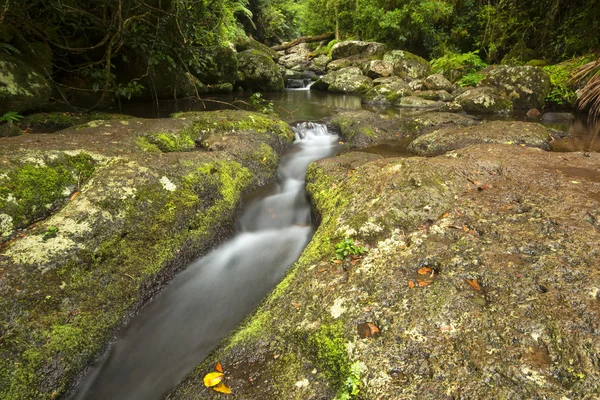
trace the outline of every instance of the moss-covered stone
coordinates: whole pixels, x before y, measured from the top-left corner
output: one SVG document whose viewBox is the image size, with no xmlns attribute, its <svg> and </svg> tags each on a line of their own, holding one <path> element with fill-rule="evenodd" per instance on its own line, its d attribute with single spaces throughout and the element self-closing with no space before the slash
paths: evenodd
<svg viewBox="0 0 600 400">
<path fill-rule="evenodd" d="M 397 103 L 403 97 L 412 95 L 413 93 L 407 83 L 399 80 L 381 84 L 374 87 L 364 94 L 361 101 L 366 104 L 372 104 L 391 105 Z"/>
<path fill-rule="evenodd" d="M 22 137 L 3 139 L 7 145 L 0 150 L 1 162 L 15 164 L 0 180 L 0 201 L 24 207 L 23 218 L 31 221 L 41 204 L 48 217 L 0 249 L 0 333 L 0 397 L 4 399 L 53 398 L 64 394 L 77 376 L 102 351 L 117 329 L 179 269 L 223 241 L 230 233 L 243 193 L 274 177 L 279 151 L 293 140 L 293 131 L 283 122 L 258 113 L 232 111 L 228 112 L 184 113 L 172 119 L 113 121 L 96 121 L 51 135 L 39 134 L 29 150 L 14 154 L 14 150 L 23 146 Z M 168 132 L 169 139 L 194 134 L 199 146 L 188 152 L 163 152 L 165 142 L 150 143 L 150 139 L 162 136 L 151 132 Z M 14 226 L 13 217 L 7 218 L 1 205 L 0 227 Z M 67 203 L 50 216 L 46 203 L 61 205 L 70 198 Z M 140 148 L 140 141 L 155 151 Z M 70 196 L 74 188 L 77 184 L 78 196 Z M 73 153 L 63 148 L 83 149 Z"/>
<path fill-rule="evenodd" d="M 408 150 L 416 154 L 424 156 L 436 155 L 453 150 L 477 144 L 492 143 L 511 144 L 549 149 L 552 138 L 544 126 L 536 123 L 520 122 L 493 121 L 479 125 L 468 127 L 456 127 L 440 129 L 419 137 L 409 145 Z"/>
<path fill-rule="evenodd" d="M 382 60 L 392 65 L 396 75 L 403 76 L 407 76 L 410 78 L 414 79 L 427 77 L 431 71 L 431 66 L 426 60 L 416 55 L 404 50 L 392 50 L 392 51 L 385 53 Z"/>
<path fill-rule="evenodd" d="M 475 114 L 507 114 L 511 112 L 513 107 L 512 102 L 505 96 L 496 89 L 488 87 L 479 87 L 467 90 L 456 97 L 455 102 L 461 106 L 465 112 Z"/>
<path fill-rule="evenodd" d="M 234 83 L 238 73 L 238 62 L 235 51 L 230 47 L 223 45 L 217 45 L 215 46 L 210 46 L 194 48 L 190 67 L 192 72 L 199 80 L 205 84 Z"/>
<path fill-rule="evenodd" d="M 376 42 L 372 42 L 349 40 L 351 41 L 344 41 L 336 43 L 331 49 L 331 56 L 333 60 L 335 60 L 355 56 L 359 56 L 363 58 L 382 58 L 386 48 L 384 44 Z"/>
<path fill-rule="evenodd" d="M 16 125 L 12 123 L 8 123 L 4 122 L 6 123 L 0 123 L 0 138 L 7 137 L 19 136 L 23 134 L 23 133 L 20 128 Z"/>
<path fill-rule="evenodd" d="M 21 128 L 30 130 L 34 133 L 47 133 L 86 123 L 93 121 L 106 120 L 127 120 L 133 118 L 129 116 L 120 114 L 111 114 L 98 112 L 86 113 L 58 112 L 42 113 L 32 114 L 24 117 L 18 124 Z"/>
<path fill-rule="evenodd" d="M 512 102 L 514 107 L 522 109 L 542 108 L 545 103 L 546 96 L 550 93 L 551 87 L 550 77 L 548 73 L 541 68 L 532 66 L 498 66 L 488 71 L 485 78 L 479 84 L 480 86 L 493 87 L 498 89 L 503 92 Z"/>
<path fill-rule="evenodd" d="M 281 56 L 278 52 L 272 49 L 264 44 L 253 39 L 245 36 L 238 40 L 235 45 L 237 52 L 240 52 L 248 50 L 255 50 L 263 53 L 271 57 L 275 61 L 279 60 Z"/>
<path fill-rule="evenodd" d="M 459 397 L 478 398 L 583 398 L 600 395 L 600 373 L 596 365 L 600 347 L 595 334 L 599 327 L 598 286 L 598 219 L 600 181 L 594 178 L 600 155 L 573 157 L 567 169 L 562 155 L 519 146 L 477 145 L 441 157 L 397 159 L 376 157 L 362 153 L 348 153 L 310 165 L 306 185 L 322 221 L 313 239 L 284 280 L 259 307 L 255 318 L 249 318 L 232 337 L 244 338 L 235 342 L 229 338 L 172 393 L 169 399 L 216 398 L 220 395 L 204 387 L 201 379 L 219 360 L 228 371 L 228 384 L 239 399 L 281 399 L 334 398 L 348 366 L 358 365 L 360 373 L 348 375 L 359 382 L 358 398 L 404 398 L 409 399 Z M 370 248 L 360 261 L 332 262 L 335 244 L 346 236 Z M 378 337 L 359 336 L 356 326 L 369 322 L 380 328 Z"/>
<path fill-rule="evenodd" d="M 0 111 L 5 112 L 11 111 L 20 112 L 31 110 L 40 107 L 48 102 L 51 94 L 51 89 L 49 84 L 43 76 L 32 67 L 22 61 L 3 52 L 0 55 Z"/>
<path fill-rule="evenodd" d="M 246 50 L 237 54 L 239 66 L 238 67 L 240 72 L 237 83 L 247 90 L 272 91 L 282 91 L 284 88 L 284 82 L 278 67 L 270 56 L 256 50 Z"/>
</svg>

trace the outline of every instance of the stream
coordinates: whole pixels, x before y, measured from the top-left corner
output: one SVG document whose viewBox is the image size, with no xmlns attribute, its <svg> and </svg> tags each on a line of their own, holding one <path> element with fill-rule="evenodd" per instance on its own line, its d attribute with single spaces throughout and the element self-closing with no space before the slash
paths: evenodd
<svg viewBox="0 0 600 400">
<path fill-rule="evenodd" d="M 98 361 L 72 398 L 76 399 L 147 400 L 163 398 L 233 330 L 283 277 L 287 269 L 295 262 L 313 234 L 309 205 L 304 188 L 306 169 L 311 162 L 334 154 L 338 146 L 338 136 L 329 133 L 325 125 L 305 121 L 293 127 L 297 140 L 282 157 L 277 172 L 277 182 L 259 191 L 245 206 L 243 212 L 238 218 L 236 233 L 232 239 L 207 255 L 195 261 L 182 272 L 132 320 L 103 359 Z"/>
<path fill-rule="evenodd" d="M 361 110 L 360 97 L 302 90 L 290 90 L 284 92 L 267 94 L 266 98 L 272 101 L 281 118 L 292 124 L 296 137 L 295 142 L 281 158 L 275 183 L 257 190 L 246 202 L 237 220 L 236 234 L 228 242 L 192 263 L 182 272 L 133 319 L 104 357 L 96 362 L 70 399 L 112 399 L 142 400 L 162 399 L 242 321 L 276 285 L 299 256 L 313 234 L 309 205 L 304 189 L 305 171 L 311 162 L 330 156 L 339 151 L 338 137 L 328 131 L 326 125 L 310 121 L 320 121 L 343 110 Z M 555 151 L 600 151 L 600 125 L 590 126 L 580 120 L 567 124 L 550 126 L 565 132 L 564 138 L 555 142 Z M 157 104 L 151 107 L 132 104 L 121 112 L 142 117 L 166 117 L 175 111 L 210 110 L 224 108 L 220 103 L 182 101 Z M 404 150 L 385 143 L 362 150 L 385 154 L 402 154 Z M 379 109 L 379 113 L 415 115 L 414 111 Z M 238 100 L 238 95 L 220 96 L 218 101 L 231 102 Z M 511 119 L 525 119 L 514 115 Z"/>
</svg>

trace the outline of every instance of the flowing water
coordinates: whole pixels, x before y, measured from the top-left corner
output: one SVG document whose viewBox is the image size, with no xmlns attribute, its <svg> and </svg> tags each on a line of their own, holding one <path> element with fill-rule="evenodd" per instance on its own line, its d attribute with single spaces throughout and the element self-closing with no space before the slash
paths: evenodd
<svg viewBox="0 0 600 400">
<path fill-rule="evenodd" d="M 332 155 L 336 150 L 338 137 L 328 132 L 325 125 L 313 123 L 302 123 L 295 126 L 296 142 L 282 158 L 278 170 L 277 182 L 245 206 L 243 214 L 238 218 L 237 233 L 230 241 L 190 265 L 135 317 L 110 350 L 106 357 L 96 365 L 73 397 L 77 399 L 146 400 L 161 399 L 181 381 L 231 331 L 255 308 L 262 299 L 282 278 L 289 267 L 298 257 L 314 233 L 310 218 L 310 208 L 304 189 L 304 181 L 307 168 L 311 162 Z"/>
<path fill-rule="evenodd" d="M 361 110 L 360 97 L 309 91 L 304 89 L 267 94 L 266 98 L 272 101 L 281 118 L 295 125 L 296 142 L 281 159 L 276 183 L 258 190 L 247 203 L 238 219 L 237 232 L 230 241 L 190 265 L 135 317 L 119 337 L 105 357 L 96 364 L 71 399 L 161 399 L 216 347 L 221 340 L 247 316 L 279 281 L 307 244 L 313 233 L 310 217 L 310 208 L 304 190 L 304 180 L 307 167 L 311 162 L 335 154 L 338 137 L 328 132 L 325 125 L 298 121 L 318 121 L 344 110 Z M 565 135 L 553 143 L 554 151 L 600 151 L 600 125 L 589 125 L 579 119 L 569 124 L 550 127 L 563 131 Z M 221 102 L 185 102 L 161 103 L 154 110 L 146 104 L 139 110 L 135 104 L 122 111 L 128 114 L 149 117 L 165 117 L 174 112 L 225 108 Z M 363 151 L 387 155 L 405 155 L 406 142 L 381 142 Z M 238 100 L 237 95 L 220 96 L 219 101 L 234 102 Z M 407 114 L 397 109 L 378 109 L 380 113 Z"/>
</svg>

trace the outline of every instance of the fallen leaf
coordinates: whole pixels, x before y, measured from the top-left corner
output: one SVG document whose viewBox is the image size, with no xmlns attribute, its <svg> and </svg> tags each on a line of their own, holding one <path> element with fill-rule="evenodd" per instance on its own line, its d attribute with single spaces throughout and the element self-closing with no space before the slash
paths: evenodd
<svg viewBox="0 0 600 400">
<path fill-rule="evenodd" d="M 378 327 L 371 323 L 367 323 L 368 328 L 369 327 L 371 335 L 372 336 L 377 334 L 381 332 L 380 331 Z"/>
<path fill-rule="evenodd" d="M 72 201 L 79 195 L 79 191 L 77 191 L 73 193 L 70 198 L 70 201 Z"/>
<path fill-rule="evenodd" d="M 432 269 L 428 267 L 422 267 L 416 272 L 421 275 L 431 274 L 432 273 Z"/>
<path fill-rule="evenodd" d="M 217 385 L 213 387 L 213 391 L 214 390 L 221 393 L 227 394 L 231 394 L 232 392 L 230 388 L 223 383 L 222 382 Z"/>
<path fill-rule="evenodd" d="M 372 323 L 367 322 L 369 323 L 362 323 L 357 325 L 357 332 L 359 337 L 364 338 L 377 336 L 380 332 L 379 328 Z"/>
<path fill-rule="evenodd" d="M 419 287 L 424 287 L 429 285 L 433 282 L 432 281 L 420 280 L 418 281 Z"/>
<path fill-rule="evenodd" d="M 415 284 L 414 281 L 410 280 L 409 282 L 408 280 L 408 286 L 411 288 L 415 288 Z"/>
<path fill-rule="evenodd" d="M 212 372 L 207 374 L 206 374 L 203 380 L 204 384 L 208 387 L 212 387 L 219 384 L 223 379 L 225 375 L 221 372 Z"/>
<path fill-rule="evenodd" d="M 335 264 L 339 264 L 342 263 L 342 260 L 337 259 L 333 261 Z"/>
<path fill-rule="evenodd" d="M 447 212 L 443 214 L 441 218 L 442 219 L 444 219 L 448 217 L 449 215 L 449 213 Z"/>
<path fill-rule="evenodd" d="M 223 373 L 224 372 L 222 366 L 220 362 L 217 362 L 216 366 L 215 367 L 216 371 Z"/>
<path fill-rule="evenodd" d="M 300 310 L 301 305 L 300 303 L 292 301 L 291 303 L 294 308 L 298 310 L 299 308 Z"/>
<path fill-rule="evenodd" d="M 473 280 L 467 279 L 466 278 L 467 283 L 474 289 L 478 291 L 481 291 L 481 287 L 477 281 L 476 279 L 471 279 Z"/>
</svg>

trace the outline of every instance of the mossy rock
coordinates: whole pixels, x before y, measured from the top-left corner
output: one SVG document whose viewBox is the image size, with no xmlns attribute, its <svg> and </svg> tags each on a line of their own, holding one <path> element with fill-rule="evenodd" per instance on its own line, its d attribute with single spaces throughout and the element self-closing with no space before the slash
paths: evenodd
<svg viewBox="0 0 600 400">
<path fill-rule="evenodd" d="M 465 112 L 473 114 L 507 114 L 512 111 L 513 105 L 510 100 L 495 88 L 485 87 L 479 87 L 477 88 L 469 89 L 456 97 L 455 102 L 461 106 Z"/>
<path fill-rule="evenodd" d="M 0 399 L 50 399 L 63 395 L 88 364 L 98 357 L 119 328 L 181 268 L 222 242 L 231 232 L 241 199 L 248 191 L 274 178 L 280 151 L 293 140 L 293 132 L 284 122 L 261 114 L 238 111 L 182 113 L 171 119 L 112 121 L 94 121 L 53 134 L 38 134 L 35 141 L 27 141 L 25 136 L 3 139 L 0 157 L 3 166 L 0 181 L 0 225 L 3 230 L 27 225 L 34 219 L 45 217 L 0 249 L 0 316 L 3 338 L 0 342 Z M 176 148 L 161 147 L 173 141 L 177 143 Z M 192 138 L 195 147 L 187 148 L 187 140 Z"/>
<path fill-rule="evenodd" d="M 431 65 L 424 59 L 416 55 L 404 50 L 392 50 L 392 51 L 385 53 L 382 60 L 393 65 L 394 73 L 399 76 L 407 76 L 410 78 L 415 79 L 427 77 L 431 71 Z"/>
<path fill-rule="evenodd" d="M 359 56 L 363 58 L 381 58 L 385 51 L 386 47 L 384 44 L 376 42 L 370 42 L 350 40 L 351 41 L 344 41 L 336 43 L 331 50 L 331 54 L 332 60 L 336 60 L 355 56 Z"/>
<path fill-rule="evenodd" d="M 475 126 L 444 128 L 419 137 L 409 145 L 408 150 L 418 155 L 429 156 L 441 154 L 453 150 L 477 144 L 492 143 L 510 144 L 541 148 L 548 150 L 552 139 L 549 133 L 543 125 L 537 123 L 521 122 L 494 121 Z"/>
<path fill-rule="evenodd" d="M 1 51 L 0 58 L 0 90 L 0 113 L 11 111 L 18 112 L 22 112 L 38 108 L 48 103 L 51 93 L 51 88 L 47 80 L 35 69 L 24 62 Z"/>
<path fill-rule="evenodd" d="M 222 45 L 217 45 L 213 46 L 199 47 L 194 48 L 190 67 L 192 72 L 199 80 L 205 84 L 233 83 L 236 80 L 238 71 L 238 62 L 235 51 L 228 46 Z"/>
<path fill-rule="evenodd" d="M 448 102 L 453 100 L 454 96 L 445 90 L 424 90 L 420 91 L 414 92 L 414 96 L 427 100 L 440 101 Z"/>
<path fill-rule="evenodd" d="M 489 71 L 484 79 L 479 84 L 480 86 L 493 87 L 503 92 L 512 102 L 514 108 L 523 109 L 542 108 L 545 103 L 546 96 L 550 93 L 551 87 L 550 77 L 548 73 L 541 68 L 532 66 L 497 66 Z"/>
<path fill-rule="evenodd" d="M 388 118 L 384 118 L 377 114 L 366 110 L 351 111 L 340 113 L 331 119 L 330 124 L 333 129 L 339 133 L 341 139 L 346 142 L 349 148 L 359 148 L 367 146 L 377 141 L 381 140 L 394 138 L 397 139 L 400 135 L 400 133 L 398 121 Z"/>
<path fill-rule="evenodd" d="M 119 114 L 111 114 L 99 112 L 85 113 L 61 112 L 54 112 L 50 113 L 42 113 L 32 114 L 24 117 L 18 124 L 22 129 L 27 129 L 37 133 L 41 132 L 46 133 L 51 132 L 86 123 L 93 121 L 106 120 L 124 120 L 131 119 L 131 116 Z"/>
<path fill-rule="evenodd" d="M 253 314 L 170 395 L 169 399 L 219 399 L 221 395 L 204 387 L 202 377 L 219 361 L 227 371 L 227 384 L 239 399 L 351 398 L 352 382 L 360 382 L 355 398 L 442 399 L 449 396 L 475 398 L 583 398 L 600 395 L 600 372 L 596 366 L 600 345 L 595 334 L 599 327 L 599 243 L 600 199 L 589 194 L 600 191 L 600 183 L 592 175 L 600 161 L 600 154 L 573 158 L 567 169 L 562 155 L 533 148 L 497 144 L 472 146 L 439 157 L 387 158 L 353 152 L 311 164 L 306 185 L 321 222 L 311 242 L 285 278 Z M 350 259 L 334 264 L 335 244 L 348 237 L 369 250 L 357 261 Z M 377 327 L 380 334 L 366 337 L 360 327 L 368 323 Z"/>
<path fill-rule="evenodd" d="M 413 95 L 412 91 L 406 82 L 399 80 L 389 83 L 379 84 L 371 89 L 363 95 L 361 101 L 366 104 L 391 105 L 396 103 L 403 97 Z"/>
<path fill-rule="evenodd" d="M 284 88 L 284 82 L 280 72 L 279 68 L 272 58 L 257 50 L 247 50 L 237 54 L 238 61 L 239 75 L 236 83 L 248 90 L 271 91 L 282 91 Z"/>
<path fill-rule="evenodd" d="M 281 56 L 278 52 L 272 49 L 264 44 L 253 39 L 248 37 L 245 37 L 240 39 L 235 45 L 236 51 L 240 52 L 248 50 L 255 50 L 263 53 L 271 57 L 274 61 L 278 61 Z"/>
<path fill-rule="evenodd" d="M 0 138 L 6 137 L 10 137 L 22 135 L 23 133 L 20 128 L 16 125 L 12 123 L 8 123 L 4 122 L 0 124 Z"/>
</svg>

